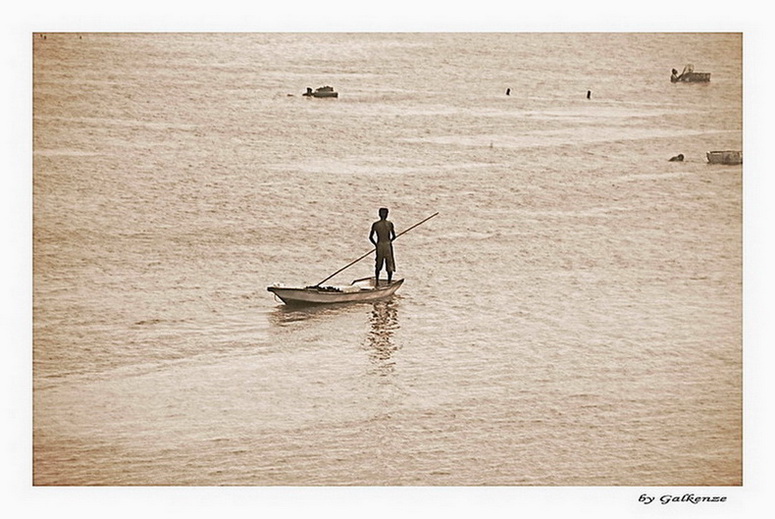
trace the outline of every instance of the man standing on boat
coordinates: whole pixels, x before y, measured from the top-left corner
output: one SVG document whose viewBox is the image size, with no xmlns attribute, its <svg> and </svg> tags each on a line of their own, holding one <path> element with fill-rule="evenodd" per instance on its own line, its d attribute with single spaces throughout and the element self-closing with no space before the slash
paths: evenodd
<svg viewBox="0 0 775 519">
<path fill-rule="evenodd" d="M 379 211 L 380 220 L 373 223 L 369 237 L 369 239 L 376 248 L 375 282 L 375 286 L 379 284 L 379 275 L 384 263 L 387 273 L 388 285 L 392 280 L 392 275 L 395 270 L 395 263 L 393 254 L 392 241 L 396 238 L 393 223 L 387 220 L 388 212 L 388 208 L 380 208 Z M 377 240 L 373 239 L 376 233 Z"/>
</svg>

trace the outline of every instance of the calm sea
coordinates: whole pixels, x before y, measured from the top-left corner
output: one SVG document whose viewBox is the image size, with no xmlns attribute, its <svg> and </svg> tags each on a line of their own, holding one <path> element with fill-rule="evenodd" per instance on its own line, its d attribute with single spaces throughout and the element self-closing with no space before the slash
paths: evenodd
<svg viewBox="0 0 775 519">
<path fill-rule="evenodd" d="M 742 148 L 742 36 L 738 34 L 67 34 L 33 34 L 34 158 L 34 484 L 39 485 L 607 485 L 740 485 L 742 481 L 742 166 L 708 165 L 705 151 Z M 271 283 L 314 284 L 370 249 L 368 230 L 384 205 L 399 232 L 436 211 L 440 215 L 395 241 L 398 274 L 407 281 L 390 301 L 308 309 L 288 309 L 265 290 Z M 708 84 L 671 84 L 669 71 L 689 63 L 713 76 Z M 373 262 L 367 258 L 331 280 L 342 283 L 371 274 Z M 311 99 L 300 94 L 326 84 L 336 88 L 339 99 Z M 667 161 L 682 152 L 684 162 Z"/>
</svg>

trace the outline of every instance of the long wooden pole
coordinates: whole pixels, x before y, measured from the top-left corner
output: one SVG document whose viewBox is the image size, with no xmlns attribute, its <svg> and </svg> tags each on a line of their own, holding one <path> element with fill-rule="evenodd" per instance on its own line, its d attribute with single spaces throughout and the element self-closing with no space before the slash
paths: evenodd
<svg viewBox="0 0 775 519">
<path fill-rule="evenodd" d="M 313 286 L 317 287 L 333 277 L 356 263 L 360 261 L 372 253 L 377 249 L 375 247 L 368 252 L 364 254 L 355 260 L 338 270 L 315 285 Z M 428 217 L 406 229 L 400 233 L 396 235 L 393 241 L 402 235 L 406 233 L 416 227 L 424 223 L 439 214 L 439 212 L 436 212 Z"/>
</svg>

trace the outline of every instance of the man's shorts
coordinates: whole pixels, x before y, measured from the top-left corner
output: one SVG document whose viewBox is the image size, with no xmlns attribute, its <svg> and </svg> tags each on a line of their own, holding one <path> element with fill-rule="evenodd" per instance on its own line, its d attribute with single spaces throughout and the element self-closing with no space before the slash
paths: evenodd
<svg viewBox="0 0 775 519">
<path fill-rule="evenodd" d="M 387 272 L 395 272 L 395 262 L 393 253 L 392 242 L 378 242 L 377 246 L 376 263 L 376 269 L 381 269 L 384 262 Z"/>
</svg>

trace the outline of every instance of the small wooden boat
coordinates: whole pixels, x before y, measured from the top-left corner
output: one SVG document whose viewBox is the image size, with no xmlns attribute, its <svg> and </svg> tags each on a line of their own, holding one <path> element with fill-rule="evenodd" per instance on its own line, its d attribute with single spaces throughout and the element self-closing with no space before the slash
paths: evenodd
<svg viewBox="0 0 775 519">
<path fill-rule="evenodd" d="M 328 280 L 375 252 L 376 247 L 330 275 L 315 285 L 304 287 L 285 286 L 277 283 L 266 289 L 287 304 L 321 304 L 378 301 L 392 296 L 404 282 L 403 277 L 389 281 L 385 280 L 375 284 L 376 278 L 372 277 L 363 278 L 354 280 L 350 285 L 339 286 L 323 285 Z M 435 213 L 394 236 L 393 241 L 404 234 L 433 218 L 440 213 Z"/>
<path fill-rule="evenodd" d="M 334 91 L 333 87 L 328 86 L 324 86 L 318 88 L 313 91 L 312 89 L 308 87 L 306 92 L 302 95 L 307 97 L 324 98 L 338 98 L 338 92 Z"/>
<path fill-rule="evenodd" d="M 676 69 L 672 69 L 671 82 L 675 83 L 680 82 L 709 82 L 711 74 L 707 73 L 694 72 L 694 66 L 690 64 L 687 64 L 680 75 Z"/>
<path fill-rule="evenodd" d="M 724 150 L 720 151 L 709 151 L 706 153 L 707 159 L 710 164 L 716 164 L 735 165 L 742 164 L 742 151 L 730 150 Z"/>
<path fill-rule="evenodd" d="M 380 280 L 379 285 L 374 286 L 375 277 L 356 279 L 349 285 L 340 286 L 324 285 L 301 287 L 294 287 L 277 284 L 267 287 L 268 291 L 273 293 L 286 304 L 321 304 L 376 301 L 387 298 L 393 295 L 403 283 L 403 278 L 393 280 L 389 283 L 385 280 Z"/>
</svg>

